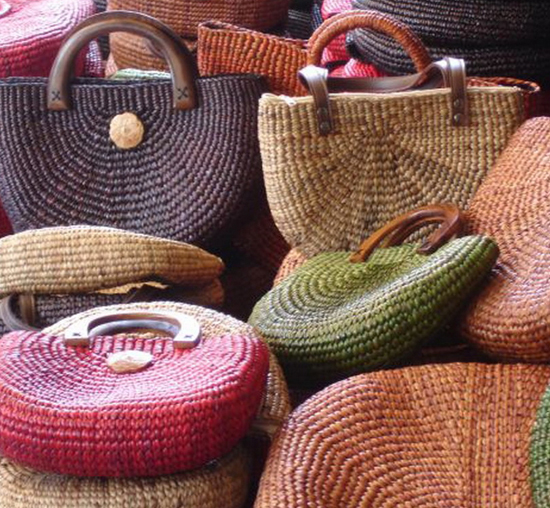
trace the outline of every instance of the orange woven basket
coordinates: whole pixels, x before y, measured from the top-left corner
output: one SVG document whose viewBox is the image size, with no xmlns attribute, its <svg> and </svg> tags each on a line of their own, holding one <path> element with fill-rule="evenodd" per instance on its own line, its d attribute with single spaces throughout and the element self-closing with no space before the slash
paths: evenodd
<svg viewBox="0 0 550 508">
<path fill-rule="evenodd" d="M 550 367 L 529 365 L 487 365 L 475 363 L 413 367 L 357 376 L 330 386 L 302 404 L 290 417 L 272 448 L 254 508 L 387 508 L 391 507 L 500 508 L 532 508 L 533 503 L 529 478 L 529 450 L 531 429 L 534 423 L 538 406 L 550 378 Z"/>
</svg>

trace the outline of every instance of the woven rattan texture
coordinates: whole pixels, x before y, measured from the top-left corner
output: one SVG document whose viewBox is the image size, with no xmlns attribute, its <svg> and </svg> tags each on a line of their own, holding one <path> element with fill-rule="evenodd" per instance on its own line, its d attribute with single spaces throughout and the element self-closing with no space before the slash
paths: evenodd
<svg viewBox="0 0 550 508">
<path fill-rule="evenodd" d="M 198 470 L 153 478 L 114 479 L 98 478 L 83 478 L 37 472 L 14 463 L 4 458 L 0 459 L 0 505 L 12 508 L 125 508 L 203 508 L 242 508 L 246 497 L 249 478 L 249 458 L 242 448 L 238 447 L 228 455 Z"/>
<path fill-rule="evenodd" d="M 550 505 L 550 402 L 550 390 L 548 387 L 545 393 L 538 408 L 536 421 L 532 431 L 530 453 L 531 481 L 535 508 L 545 508 Z"/>
<path fill-rule="evenodd" d="M 449 90 L 418 91 L 390 94 L 333 94 L 330 101 L 334 125 L 333 132 L 326 136 L 320 136 L 312 97 L 288 99 L 265 94 L 260 101 L 259 135 L 268 200 L 276 224 L 288 243 L 307 256 L 329 250 L 355 250 L 363 239 L 400 214 L 422 205 L 443 202 L 454 203 L 464 209 L 514 132 L 520 125 L 524 116 L 523 97 L 517 89 L 487 87 L 483 88 L 470 88 L 468 93 L 470 121 L 468 126 L 458 128 L 451 125 Z"/>
<path fill-rule="evenodd" d="M 550 362 L 550 292 L 547 273 L 550 266 L 550 241 L 548 223 L 550 208 L 547 197 L 550 190 L 550 118 L 541 117 L 527 121 L 513 138 L 473 200 L 471 209 L 468 213 L 470 230 L 490 235 L 498 242 L 501 254 L 488 284 L 471 305 L 463 321 L 462 332 L 470 341 L 485 351 L 501 359 L 512 359 L 533 362 Z"/>
<path fill-rule="evenodd" d="M 125 82 L 87 79 L 72 85 L 73 109 L 64 112 L 46 110 L 46 80 L 13 79 L 0 82 L 0 148 L 3 154 L 0 164 L 0 196 L 15 230 L 74 224 L 86 224 L 110 226 L 203 245 L 213 242 L 232 228 L 261 182 L 261 165 L 257 135 L 258 99 L 264 89 L 263 80 L 254 76 L 227 76 L 197 79 L 198 106 L 191 110 L 174 111 L 172 104 L 172 84 L 168 81 Z M 136 149 L 120 151 L 109 138 L 110 118 L 126 111 L 134 112 L 145 126 L 144 140 Z M 40 150 L 29 151 L 28 146 L 40 146 Z"/>
<path fill-rule="evenodd" d="M 10 10 L 0 18 L 0 78 L 11 76 L 47 76 L 63 40 L 70 30 L 96 11 L 93 0 L 9 0 Z M 81 75 L 84 69 L 84 59 L 85 53 L 81 53 L 75 67 L 75 75 Z"/>
<path fill-rule="evenodd" d="M 472 363 L 423 366 L 357 376 L 336 384 L 315 395 L 296 410 L 285 425 L 271 451 L 254 508 L 335 508 L 348 507 L 367 508 L 410 507 L 485 508 L 531 508 L 533 504 L 529 480 L 529 438 L 538 405 L 550 378 L 549 367 L 518 365 L 485 365 Z"/>
<path fill-rule="evenodd" d="M 307 257 L 305 256 L 296 249 L 291 249 L 281 264 L 275 278 L 274 282 L 274 286 L 278 285 L 281 282 L 299 267 L 303 265 L 307 261 Z"/>
<path fill-rule="evenodd" d="M 195 318 L 201 326 L 202 334 L 202 340 L 207 341 L 212 337 L 228 335 L 243 335 L 262 338 L 250 325 L 224 314 L 199 307 L 173 302 L 155 302 L 153 303 L 137 303 L 98 308 L 68 318 L 46 329 L 45 333 L 60 334 L 70 326 L 79 320 L 102 313 L 107 309 L 115 311 L 158 310 L 164 310 L 181 312 Z M 287 385 L 275 356 L 271 354 L 269 370 L 263 401 L 253 426 L 255 432 L 264 432 L 270 436 L 280 426 L 289 413 L 290 403 Z"/>
<path fill-rule="evenodd" d="M 327 383 L 347 376 L 393 364 L 410 354 L 445 326 L 488 273 L 496 260 L 498 250 L 494 242 L 484 236 L 457 238 L 427 257 L 416 252 L 417 246 L 411 244 L 376 250 L 366 262 L 351 263 L 347 252 L 321 254 L 308 261 L 274 288 L 256 305 L 249 322 L 261 332 L 280 361 L 290 384 L 297 387 Z"/>
</svg>

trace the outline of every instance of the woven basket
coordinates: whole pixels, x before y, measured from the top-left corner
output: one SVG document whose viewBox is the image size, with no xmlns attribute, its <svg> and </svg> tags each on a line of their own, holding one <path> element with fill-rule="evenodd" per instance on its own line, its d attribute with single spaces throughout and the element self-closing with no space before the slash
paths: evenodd
<svg viewBox="0 0 550 508">
<path fill-rule="evenodd" d="M 66 42 L 49 79 L 11 79 L 0 83 L 0 151 L 0 196 L 16 231 L 51 226 L 82 224 L 110 226 L 211 247 L 224 241 L 248 210 L 248 205 L 262 190 L 261 163 L 257 135 L 258 98 L 266 87 L 260 77 L 248 75 L 194 79 L 194 65 L 188 53 L 166 26 L 148 17 L 134 13 L 107 12 L 88 19 Z M 83 79 L 70 86 L 66 79 L 70 72 L 70 56 L 81 46 L 82 31 L 90 38 L 110 30 L 124 30 L 147 35 L 162 45 L 175 70 L 172 83 L 166 80 L 131 82 Z M 28 146 L 42 146 L 40 151 L 29 151 Z"/>
<path fill-rule="evenodd" d="M 4 336 L 0 344 L 0 449 L 3 456 L 23 465 L 42 471 L 88 477 L 114 477 L 159 476 L 199 468 L 231 451 L 248 432 L 264 395 L 269 363 L 269 350 L 257 335 L 221 334 L 206 335 L 208 331 L 190 314 L 205 316 L 202 308 L 189 306 L 189 313 L 121 313 L 110 311 L 91 319 L 78 322 L 61 336 L 24 332 L 13 332 Z M 174 337 L 141 334 L 131 337 L 110 335 L 124 329 L 158 329 Z"/>
<path fill-rule="evenodd" d="M 296 249 L 291 249 L 281 264 L 275 278 L 274 282 L 274 286 L 276 286 L 307 261 L 307 257 L 301 253 Z"/>
<path fill-rule="evenodd" d="M 249 322 L 261 332 L 278 358 L 290 383 L 298 387 L 321 385 L 347 376 L 393 364 L 409 355 L 449 323 L 461 306 L 486 276 L 496 260 L 498 249 L 490 239 L 478 235 L 456 239 L 444 244 L 458 229 L 451 230 L 460 220 L 457 208 L 433 206 L 415 211 L 398 218 L 365 242 L 358 255 L 351 258 L 348 252 L 321 253 L 305 263 L 268 293 L 255 307 Z M 440 239 L 437 244 L 426 244 L 419 250 L 412 244 L 397 246 L 407 235 L 434 221 L 440 221 L 444 225 L 436 233 Z M 391 247 L 374 250 L 383 239 Z"/>
<path fill-rule="evenodd" d="M 378 508 L 414 506 L 457 508 L 531 508 L 533 504 L 529 480 L 529 440 L 539 402 L 550 379 L 550 368 L 541 366 L 470 364 L 432 365 L 380 372 L 354 377 L 336 384 L 315 395 L 296 410 L 284 426 L 271 451 L 266 470 L 263 476 L 255 508 L 325 508 L 360 507 Z"/>
<path fill-rule="evenodd" d="M 502 86 L 468 87 L 462 104 L 467 104 L 469 119 L 464 126 L 457 126 L 449 89 L 413 90 L 396 93 L 337 93 L 323 96 L 329 108 L 317 106 L 312 96 L 295 98 L 291 101 L 266 93 L 260 100 L 259 132 L 265 182 L 270 208 L 278 228 L 290 245 L 308 256 L 327 250 L 355 250 L 363 237 L 370 234 L 396 216 L 414 207 L 437 202 L 450 202 L 466 209 L 470 200 L 514 132 L 521 124 L 525 116 L 524 96 L 519 88 Z M 363 17 L 344 13 L 330 18 L 334 32 L 368 24 L 395 34 L 401 40 L 410 39 L 409 49 L 420 67 L 425 67 L 427 52 L 404 26 L 376 13 L 363 13 Z M 332 130 L 326 135 L 324 121 L 318 117 L 326 109 L 332 120 Z M 323 37 L 317 47 L 323 47 Z"/>
<path fill-rule="evenodd" d="M 247 494 L 249 475 L 249 462 L 247 453 L 239 446 L 227 456 L 198 470 L 153 478 L 126 479 L 84 478 L 51 474 L 34 471 L 16 464 L 4 458 L 0 459 L 0 506 L 13 508 L 90 508 L 168 508 L 220 508 L 242 508 Z"/>
<path fill-rule="evenodd" d="M 481 232 L 495 238 L 502 252 L 491 278 L 484 289 L 472 303 L 465 317 L 462 328 L 463 335 L 481 349 L 497 358 L 546 363 L 550 361 L 550 295 L 547 273 L 550 262 L 550 247 L 547 230 L 549 209 L 547 195 L 550 191 L 550 118 L 538 118 L 527 121 L 513 138 L 484 183 L 476 194 L 469 212 L 469 229 L 475 233 Z"/>
<path fill-rule="evenodd" d="M 547 388 L 538 409 L 536 421 L 533 427 L 531 438 L 530 456 L 531 476 L 531 481 L 535 508 L 546 508 L 550 502 L 550 451 L 549 447 L 550 439 L 550 389 Z"/>
</svg>

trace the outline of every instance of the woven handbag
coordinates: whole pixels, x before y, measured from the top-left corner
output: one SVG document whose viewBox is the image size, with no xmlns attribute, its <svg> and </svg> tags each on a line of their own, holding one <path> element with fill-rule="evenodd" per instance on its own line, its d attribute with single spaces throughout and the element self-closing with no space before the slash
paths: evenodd
<svg viewBox="0 0 550 508">
<path fill-rule="evenodd" d="M 0 458 L 0 506 L 15 508 L 90 508 L 166 508 L 230 508 L 242 508 L 247 495 L 249 478 L 249 462 L 247 453 L 242 447 L 238 447 L 228 455 L 198 470 L 151 478 L 87 478 L 52 474 L 35 471 L 17 464 L 5 458 Z"/>
<path fill-rule="evenodd" d="M 537 417 L 531 433 L 530 458 L 531 480 L 534 503 L 535 508 L 546 508 L 550 502 L 550 451 L 549 447 L 550 439 L 550 390 L 548 386 L 537 411 Z"/>
<path fill-rule="evenodd" d="M 529 450 L 531 429 L 535 421 L 537 408 L 550 379 L 550 368 L 546 366 L 512 365 L 492 365 L 467 363 L 414 367 L 360 375 L 335 384 L 316 394 L 297 409 L 288 420 L 271 450 L 266 469 L 263 475 L 255 508 L 430 507 L 463 508 L 532 508 L 533 502 L 529 477 Z"/>
<path fill-rule="evenodd" d="M 466 86 L 463 61 L 448 59 L 425 66 L 429 57 L 421 44 L 407 45 L 424 73 L 406 78 L 354 79 L 327 78 L 324 70 L 313 67 L 304 68 L 302 75 L 314 95 L 290 100 L 265 93 L 260 102 L 259 133 L 265 182 L 270 208 L 278 228 L 290 245 L 308 256 L 327 250 L 355 249 L 363 237 L 370 234 L 396 216 L 412 208 L 436 202 L 452 202 L 464 209 L 514 132 L 521 124 L 525 116 L 524 96 L 519 88 L 502 86 Z M 342 29 L 369 25 L 393 34 L 400 41 L 406 38 L 417 41 L 414 35 L 399 23 L 377 13 L 343 14 L 330 18 L 335 32 L 340 22 Z M 422 82 L 422 87 L 452 85 L 443 88 L 415 89 Z M 343 90 L 352 91 L 355 86 L 355 93 L 329 93 Z"/>
<path fill-rule="evenodd" d="M 550 362 L 550 295 L 547 272 L 550 267 L 550 243 L 548 239 L 548 195 L 550 191 L 550 119 L 542 117 L 527 121 L 515 135 L 486 180 L 476 194 L 468 214 L 470 231 L 489 235 L 497 241 L 501 251 L 496 267 L 483 291 L 473 300 L 463 321 L 461 329 L 466 338 L 484 351 L 498 358 L 531 362 Z"/>
<path fill-rule="evenodd" d="M 371 236 L 351 258 L 348 252 L 321 253 L 305 263 L 268 293 L 255 307 L 249 322 L 260 331 L 278 358 L 290 383 L 296 386 L 319 385 L 351 375 L 394 364 L 410 354 L 449 323 L 462 303 L 470 296 L 492 267 L 498 254 L 498 248 L 488 237 L 470 236 L 449 241 L 462 227 L 460 214 L 454 206 L 435 205 L 413 211 L 399 217 Z M 420 249 L 414 244 L 398 245 L 411 233 L 434 222 L 443 224 Z"/>
<path fill-rule="evenodd" d="M 108 310 L 103 314 L 79 321 L 59 336 L 33 332 L 11 332 L 0 340 L 0 450 L 3 456 L 17 463 L 45 472 L 92 477 L 160 476 L 198 468 L 230 452 L 247 433 L 258 410 L 264 393 L 268 372 L 269 350 L 258 337 L 243 335 L 220 335 L 201 337 L 203 330 L 198 320 L 187 314 L 163 311 L 114 313 Z M 144 336 L 128 337 L 111 335 L 123 329 L 160 329 L 152 338 Z M 167 333 L 173 337 L 157 336 Z"/>
<path fill-rule="evenodd" d="M 247 206 L 261 190 L 262 178 L 257 133 L 258 99 L 265 87 L 260 77 L 248 75 L 194 79 L 194 63 L 185 49 L 165 26 L 151 18 L 135 13 L 107 12 L 88 19 L 68 38 L 59 54 L 49 80 L 8 79 L 0 82 L 0 149 L 3 155 L 0 164 L 0 196 L 16 231 L 51 226 L 86 224 L 116 227 L 204 246 L 221 242 L 247 210 Z M 149 80 L 139 83 L 104 80 L 84 80 L 69 84 L 72 58 L 88 39 L 113 30 L 125 30 L 149 37 L 164 48 L 173 69 L 172 80 Z M 39 150 L 29 151 L 28 146 L 40 146 Z"/>
<path fill-rule="evenodd" d="M 224 266 L 219 258 L 191 245 L 110 228 L 87 226 L 70 226 L 26 231 L 0 239 L 0 297 L 4 298 L 0 304 L 0 331 L 41 329 L 71 315 L 94 307 L 131 301 L 172 300 L 209 306 L 223 304 L 223 289 L 218 278 Z"/>
</svg>

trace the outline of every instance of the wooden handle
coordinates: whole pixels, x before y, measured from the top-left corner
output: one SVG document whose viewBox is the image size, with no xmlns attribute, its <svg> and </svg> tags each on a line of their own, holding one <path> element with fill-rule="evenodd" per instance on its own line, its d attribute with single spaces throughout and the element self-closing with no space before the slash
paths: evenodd
<svg viewBox="0 0 550 508">
<path fill-rule="evenodd" d="M 379 247 L 384 248 L 399 245 L 409 236 L 420 228 L 430 224 L 437 223 L 442 224 L 422 245 L 417 251 L 422 254 L 429 254 L 433 252 L 463 231 L 464 225 L 463 217 L 460 211 L 455 205 L 447 204 L 437 204 L 423 207 L 406 213 L 398 217 L 376 232 L 361 245 L 358 251 L 351 256 L 350 262 L 365 262 L 375 249 Z"/>
<path fill-rule="evenodd" d="M 118 31 L 131 33 L 142 36 L 156 44 L 162 51 L 171 69 L 173 88 L 173 104 L 175 109 L 183 110 L 195 107 L 197 100 L 195 81 L 197 73 L 192 55 L 177 35 L 168 27 L 154 18 L 140 13 L 127 11 L 111 11 L 92 16 L 80 24 L 67 36 L 60 49 L 51 70 L 48 82 L 47 108 L 51 110 L 66 110 L 71 108 L 70 79 L 75 58 L 85 44 L 99 36 Z"/>
<path fill-rule="evenodd" d="M 313 33 L 308 43 L 308 65 L 320 65 L 323 51 L 333 39 L 352 30 L 362 28 L 371 29 L 389 36 L 399 42 L 411 58 L 418 72 L 422 71 L 433 62 L 423 42 L 404 24 L 389 15 L 367 10 L 368 11 L 353 11 L 343 12 L 329 18 Z"/>
</svg>

